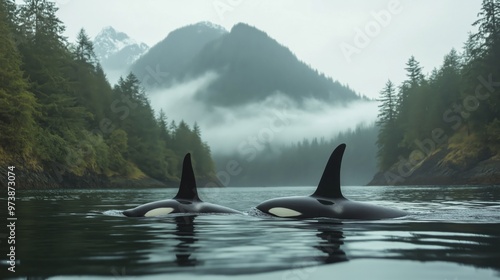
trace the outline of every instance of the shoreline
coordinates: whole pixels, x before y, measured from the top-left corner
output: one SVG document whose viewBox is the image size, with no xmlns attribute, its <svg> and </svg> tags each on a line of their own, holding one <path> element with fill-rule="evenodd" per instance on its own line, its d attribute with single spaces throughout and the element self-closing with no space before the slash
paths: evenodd
<svg viewBox="0 0 500 280">
<path fill-rule="evenodd" d="M 160 181 L 147 176 L 139 179 L 134 179 L 123 177 L 111 177 L 101 174 L 87 172 L 80 176 L 72 173 L 66 172 L 62 174 L 53 171 L 37 170 L 16 165 L 16 190 L 45 190 L 68 189 L 127 189 L 158 188 L 178 188 L 180 180 Z M 414 170 L 407 177 L 399 175 L 398 171 L 393 169 L 388 171 L 378 172 L 366 186 L 420 186 L 424 185 L 443 186 L 500 185 L 500 161 L 489 159 L 467 170 L 458 170 L 447 167 L 435 168 L 422 168 L 425 166 L 420 166 Z M 210 182 L 217 187 L 224 187 L 220 182 L 214 183 L 214 179 L 201 178 L 197 180 L 199 187 L 206 186 Z M 399 181 L 388 182 L 386 177 L 389 173 L 395 176 Z M 7 176 L 0 176 L 0 183 L 5 186 L 7 185 Z M 266 185 L 270 187 L 278 187 L 278 185 Z M 244 187 L 242 186 L 231 186 L 234 187 Z M 8 166 L 4 166 L 5 171 Z"/>
<path fill-rule="evenodd" d="M 132 179 L 124 177 L 111 177 L 101 174 L 86 172 L 80 176 L 73 173 L 66 172 L 61 174 L 53 171 L 40 170 L 36 170 L 15 165 L 16 183 L 15 190 L 47 190 L 70 189 L 104 189 L 157 188 L 178 188 L 180 180 L 160 181 L 147 176 L 139 179 Z M 209 182 L 215 181 L 205 178 L 200 178 L 198 181 L 201 186 Z M 0 185 L 7 186 L 7 176 L 0 176 Z M 211 185 L 222 187 L 219 181 Z M 7 170 L 5 165 L 3 169 Z"/>
<path fill-rule="evenodd" d="M 500 158 L 497 156 L 484 159 L 472 159 L 465 164 L 461 165 L 445 164 L 443 160 L 446 155 L 446 151 L 440 151 L 412 168 L 408 168 L 403 165 L 397 166 L 385 171 L 381 171 L 374 175 L 373 179 L 366 185 L 378 185 L 440 185 L 444 186 L 459 185 L 500 185 Z"/>
</svg>

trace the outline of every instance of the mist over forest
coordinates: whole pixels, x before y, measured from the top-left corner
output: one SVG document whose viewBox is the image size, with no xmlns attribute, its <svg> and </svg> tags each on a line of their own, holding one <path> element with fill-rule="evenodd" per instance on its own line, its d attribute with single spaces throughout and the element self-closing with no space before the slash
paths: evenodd
<svg viewBox="0 0 500 280">
<path fill-rule="evenodd" d="M 231 107 L 213 106 L 195 98 L 195 93 L 201 90 L 218 77 L 213 73 L 209 73 L 197 79 L 163 90 L 153 91 L 150 97 L 154 110 L 166 112 L 189 123 L 196 123 L 202 129 L 203 137 L 211 149 L 219 178 L 223 184 L 233 186 L 278 185 L 313 185 L 318 182 L 329 155 L 338 144 L 347 142 L 348 148 L 344 161 L 342 183 L 352 185 L 363 185 L 369 182 L 376 171 L 376 144 L 377 131 L 374 121 L 377 115 L 377 102 L 366 100 L 353 101 L 348 104 L 328 104 L 312 98 L 304 101 L 302 105 L 280 92 L 276 92 L 262 101 Z M 229 180 L 224 175 L 227 164 L 234 161 L 241 163 L 241 172 Z"/>
<path fill-rule="evenodd" d="M 360 125 L 373 126 L 376 118 L 378 109 L 376 102 L 367 100 L 354 101 L 347 104 L 328 104 L 312 98 L 305 100 L 301 105 L 281 92 L 277 92 L 259 101 L 231 107 L 210 105 L 194 97 L 197 92 L 201 91 L 217 78 L 215 73 L 208 73 L 199 78 L 164 90 L 153 90 L 149 96 L 153 108 L 158 112 L 162 110 L 174 119 L 181 119 L 191 124 L 196 122 L 203 130 L 203 135 L 215 155 L 237 153 L 240 146 L 254 138 L 259 144 L 288 145 L 306 139 L 320 138 L 331 139 L 339 133 L 355 129 Z"/>
</svg>

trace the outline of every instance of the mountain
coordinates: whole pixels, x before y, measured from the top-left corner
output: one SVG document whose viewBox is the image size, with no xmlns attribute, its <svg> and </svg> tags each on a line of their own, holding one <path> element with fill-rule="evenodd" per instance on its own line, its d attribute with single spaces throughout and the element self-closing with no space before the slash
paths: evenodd
<svg viewBox="0 0 500 280">
<path fill-rule="evenodd" d="M 118 31 L 111 27 L 104 27 L 101 31 L 94 39 L 94 51 L 104 70 L 108 74 L 115 72 L 125 73 L 132 63 L 149 49 L 148 45 L 137 41 L 131 38 L 127 34 Z"/>
<path fill-rule="evenodd" d="M 358 95 L 350 89 L 313 69 L 300 60 L 286 47 L 282 45 L 262 31 L 254 27 L 241 23 L 237 24 L 228 32 L 221 28 L 212 24 L 204 23 L 200 23 L 178 29 L 170 33 L 164 40 L 153 47 L 132 66 L 131 70 L 142 80 L 148 75 L 156 73 L 154 87 L 167 88 L 175 82 L 187 81 L 201 76 L 208 72 L 217 72 L 217 79 L 205 88 L 198 91 L 195 97 L 207 104 L 222 106 L 230 106 L 251 103 L 264 99 L 277 93 L 281 93 L 300 104 L 308 98 L 312 98 L 329 103 L 346 102 L 359 99 Z M 153 87 L 148 83 L 145 87 Z"/>
<path fill-rule="evenodd" d="M 166 87 L 170 86 L 174 79 L 182 75 L 187 65 L 202 49 L 206 44 L 228 33 L 223 27 L 207 22 L 202 22 L 195 24 L 186 26 L 175 30 L 169 33 L 167 37 L 152 47 L 146 54 L 141 57 L 132 65 L 131 70 L 139 79 L 144 82 L 143 86 L 150 88 Z M 147 79 L 151 76 L 154 79 Z"/>
<path fill-rule="evenodd" d="M 211 70 L 219 73 L 220 78 L 213 83 L 204 91 L 199 93 L 199 97 L 206 101 L 223 105 L 232 105 L 240 103 L 254 102 L 265 98 L 273 93 L 280 92 L 300 103 L 305 98 L 310 97 L 324 101 L 347 101 L 356 99 L 357 95 L 349 89 L 317 72 L 300 60 L 287 48 L 276 41 L 263 32 L 254 27 L 241 23 L 234 26 L 229 34 L 215 41 L 209 43 L 195 58 L 187 71 L 187 75 L 198 75 Z"/>
</svg>

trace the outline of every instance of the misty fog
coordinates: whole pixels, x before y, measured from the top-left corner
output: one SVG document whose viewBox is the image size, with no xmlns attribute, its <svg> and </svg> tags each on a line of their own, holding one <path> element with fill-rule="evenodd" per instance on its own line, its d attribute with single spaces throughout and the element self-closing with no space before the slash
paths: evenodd
<svg viewBox="0 0 500 280">
<path fill-rule="evenodd" d="M 167 89 L 149 92 L 150 103 L 156 112 L 163 110 L 170 121 L 177 121 L 184 120 L 190 125 L 196 123 L 200 126 L 203 138 L 211 148 L 214 155 L 228 155 L 236 152 L 240 154 L 249 153 L 253 150 L 259 151 L 263 149 L 265 144 L 289 144 L 306 139 L 321 138 L 330 139 L 340 132 L 354 129 L 360 125 L 372 125 L 377 117 L 377 102 L 364 100 L 357 101 L 342 105 L 331 105 L 312 98 L 306 99 L 300 104 L 278 91 L 261 101 L 232 107 L 219 107 L 205 104 L 196 97 L 197 92 L 201 92 L 219 77 L 215 72 L 208 72 L 202 76 L 183 83 L 179 83 Z"/>
</svg>

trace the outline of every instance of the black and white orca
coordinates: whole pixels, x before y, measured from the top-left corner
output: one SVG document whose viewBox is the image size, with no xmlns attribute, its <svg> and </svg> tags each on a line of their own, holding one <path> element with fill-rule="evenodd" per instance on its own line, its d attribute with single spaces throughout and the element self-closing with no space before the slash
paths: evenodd
<svg viewBox="0 0 500 280">
<path fill-rule="evenodd" d="M 184 159 L 180 185 L 177 195 L 172 199 L 170 199 L 153 202 L 138 206 L 135 208 L 123 211 L 123 214 L 128 217 L 147 217 L 162 216 L 170 214 L 187 213 L 193 214 L 202 213 L 225 213 L 242 214 L 239 211 L 219 205 L 203 202 L 198 196 L 197 187 L 193 169 L 192 167 L 190 154 L 188 153 Z"/>
<path fill-rule="evenodd" d="M 316 190 L 312 195 L 308 196 L 282 197 L 268 200 L 261 203 L 256 208 L 263 212 L 277 217 L 292 218 L 318 218 L 322 217 L 326 218 L 372 220 L 401 217 L 408 215 L 404 211 L 360 202 L 350 201 L 343 196 L 340 185 L 340 178 L 341 162 L 346 146 L 345 144 L 341 144 L 332 153 Z"/>
</svg>

